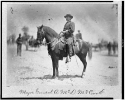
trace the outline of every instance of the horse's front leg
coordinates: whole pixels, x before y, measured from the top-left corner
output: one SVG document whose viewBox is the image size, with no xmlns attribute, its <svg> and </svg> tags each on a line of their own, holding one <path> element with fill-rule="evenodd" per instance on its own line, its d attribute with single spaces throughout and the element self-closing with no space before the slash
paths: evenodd
<svg viewBox="0 0 125 100">
<path fill-rule="evenodd" d="M 52 57 L 53 69 L 53 74 L 52 78 L 55 78 L 59 76 L 58 67 L 58 59 L 56 57 Z"/>
<path fill-rule="evenodd" d="M 58 69 L 59 65 L 58 64 L 59 60 L 57 58 L 55 66 L 56 72 L 56 77 L 59 77 L 59 73 Z"/>
<path fill-rule="evenodd" d="M 52 65 L 53 69 L 53 74 L 52 78 L 56 78 L 56 70 L 55 61 L 55 57 L 51 55 L 52 63 L 53 67 Z"/>
</svg>

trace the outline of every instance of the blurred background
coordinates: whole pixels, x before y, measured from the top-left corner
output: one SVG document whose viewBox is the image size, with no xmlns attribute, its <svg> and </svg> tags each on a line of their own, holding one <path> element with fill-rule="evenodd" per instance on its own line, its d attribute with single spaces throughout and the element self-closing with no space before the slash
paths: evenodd
<svg viewBox="0 0 125 100">
<path fill-rule="evenodd" d="M 58 33 L 63 30 L 64 25 L 66 22 L 65 18 L 63 17 L 68 13 L 73 15 L 74 18 L 72 20 L 75 24 L 76 28 L 74 34 L 76 34 L 78 30 L 80 30 L 82 34 L 83 40 L 84 40 L 91 43 L 95 43 L 107 41 L 118 41 L 118 5 L 116 4 L 96 4 L 68 3 L 51 3 L 41 4 L 43 3 L 35 4 L 31 4 L 28 3 L 24 4 L 8 4 L 7 7 L 7 37 L 8 41 L 10 38 L 14 41 L 15 39 L 18 35 L 20 33 L 25 36 L 28 34 L 28 35 L 33 36 L 36 38 L 37 32 L 37 26 L 43 25 L 48 26 L 55 30 Z"/>
</svg>

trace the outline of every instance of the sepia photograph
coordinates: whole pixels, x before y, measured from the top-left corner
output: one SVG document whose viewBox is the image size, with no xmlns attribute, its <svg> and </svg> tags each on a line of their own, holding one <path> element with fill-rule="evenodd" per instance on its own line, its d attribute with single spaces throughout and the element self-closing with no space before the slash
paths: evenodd
<svg viewBox="0 0 125 100">
<path fill-rule="evenodd" d="M 121 61 L 121 1 L 117 2 L 2 2 L 2 48 L 3 54 L 2 58 L 4 63 L 2 66 L 2 80 L 3 92 L 2 96 L 5 97 L 56 97 L 102 97 L 121 98 L 121 72 L 122 68 Z"/>
</svg>

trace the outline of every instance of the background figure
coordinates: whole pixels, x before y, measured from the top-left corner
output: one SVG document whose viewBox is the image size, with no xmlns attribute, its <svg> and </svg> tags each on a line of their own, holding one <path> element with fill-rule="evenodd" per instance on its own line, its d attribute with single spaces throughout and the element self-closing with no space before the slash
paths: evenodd
<svg viewBox="0 0 125 100">
<path fill-rule="evenodd" d="M 29 42 L 28 38 L 25 42 L 26 50 L 28 50 L 29 43 L 28 40 Z"/>
<path fill-rule="evenodd" d="M 113 49 L 113 53 L 116 54 L 117 44 L 114 40 L 112 47 Z"/>
<path fill-rule="evenodd" d="M 21 56 L 22 44 L 22 38 L 20 33 L 19 36 L 16 41 L 17 45 L 17 57 L 18 55 Z"/>
<path fill-rule="evenodd" d="M 100 43 L 98 44 L 99 46 L 100 52 L 102 49 L 102 44 Z"/>
<path fill-rule="evenodd" d="M 32 48 L 33 46 L 34 42 L 33 44 L 34 40 L 34 37 L 32 36 L 29 40 L 29 44 Z"/>
<path fill-rule="evenodd" d="M 111 48 L 112 46 L 110 41 L 107 45 L 108 53 L 109 56 L 111 53 Z"/>
<path fill-rule="evenodd" d="M 40 40 L 36 39 L 36 40 L 38 47 L 39 48 L 41 44 Z"/>
<path fill-rule="evenodd" d="M 82 35 L 79 29 L 78 32 L 76 35 L 76 39 L 82 39 Z"/>
</svg>

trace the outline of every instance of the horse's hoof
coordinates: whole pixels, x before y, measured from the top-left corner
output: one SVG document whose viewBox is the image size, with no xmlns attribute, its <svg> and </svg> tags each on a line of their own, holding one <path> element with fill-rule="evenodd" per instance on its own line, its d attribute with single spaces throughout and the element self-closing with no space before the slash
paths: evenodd
<svg viewBox="0 0 125 100">
<path fill-rule="evenodd" d="M 52 79 L 56 79 L 57 77 L 56 76 L 52 76 Z"/>
<path fill-rule="evenodd" d="M 85 75 L 82 75 L 81 78 L 84 78 Z"/>
<path fill-rule="evenodd" d="M 85 74 L 84 74 L 80 77 L 83 78 L 84 78 Z"/>
<path fill-rule="evenodd" d="M 83 76 L 80 77 L 83 78 Z"/>
<path fill-rule="evenodd" d="M 52 79 L 58 79 L 58 77 L 56 76 L 52 76 Z"/>
<path fill-rule="evenodd" d="M 55 79 L 57 77 L 53 76 L 52 75 L 52 79 Z"/>
</svg>

